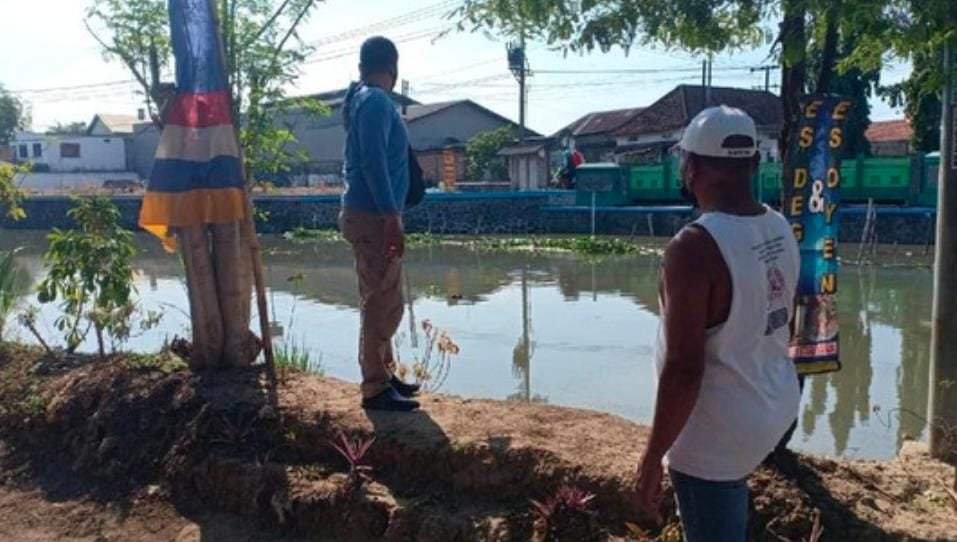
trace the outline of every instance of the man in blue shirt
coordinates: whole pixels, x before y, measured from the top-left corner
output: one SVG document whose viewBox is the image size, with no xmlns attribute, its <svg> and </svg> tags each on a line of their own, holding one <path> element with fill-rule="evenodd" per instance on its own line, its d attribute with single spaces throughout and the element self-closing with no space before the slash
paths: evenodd
<svg viewBox="0 0 957 542">
<path fill-rule="evenodd" d="M 404 253 L 404 235 L 401 215 L 409 187 L 409 140 L 405 125 L 389 94 L 394 89 L 398 76 L 398 53 L 394 44 L 384 37 L 372 37 L 361 46 L 359 68 L 362 82 L 351 86 L 343 105 L 344 125 L 347 133 L 344 167 L 345 182 L 340 219 L 340 230 L 354 250 L 361 299 L 360 316 L 359 363 L 362 373 L 362 406 L 367 409 L 401 411 L 416 410 L 420 404 L 411 399 L 419 390 L 418 386 L 402 382 L 391 371 L 394 359 L 392 339 L 402 319 L 403 308 L 401 259 Z"/>
</svg>

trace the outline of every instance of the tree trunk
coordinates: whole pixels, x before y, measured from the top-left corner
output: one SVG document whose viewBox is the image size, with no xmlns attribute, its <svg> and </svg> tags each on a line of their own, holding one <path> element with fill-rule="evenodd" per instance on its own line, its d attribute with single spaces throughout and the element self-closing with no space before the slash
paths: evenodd
<svg viewBox="0 0 957 542">
<path fill-rule="evenodd" d="M 220 309 L 216 278 L 210 248 L 207 226 L 194 226 L 180 229 L 176 232 L 180 243 L 185 267 L 190 308 L 192 335 L 192 348 L 190 356 L 190 367 L 195 370 L 219 366 L 221 363 L 224 344 L 224 327 Z"/>
<path fill-rule="evenodd" d="M 800 111 L 800 101 L 806 85 L 806 32 L 805 28 L 806 0 L 783 0 L 784 17 L 780 29 L 780 39 L 782 46 L 782 84 L 781 95 L 783 114 L 783 122 L 779 142 L 779 151 L 784 167 L 784 178 L 790 178 L 790 172 L 786 171 L 790 144 Z"/>
<path fill-rule="evenodd" d="M 838 11 L 838 2 L 834 1 L 831 5 L 826 14 L 827 20 L 827 24 L 825 40 L 822 52 L 820 70 L 817 79 L 817 93 L 825 93 L 829 91 L 837 56 L 837 47 L 838 31 L 837 27 Z"/>
<path fill-rule="evenodd" d="M 212 235 L 211 239 L 219 306 L 222 317 L 224 340 L 221 364 L 227 366 L 247 366 L 253 363 L 259 352 L 258 343 L 250 328 L 251 275 L 250 268 L 248 242 L 241 233 L 245 230 L 239 222 L 211 226 Z"/>
</svg>

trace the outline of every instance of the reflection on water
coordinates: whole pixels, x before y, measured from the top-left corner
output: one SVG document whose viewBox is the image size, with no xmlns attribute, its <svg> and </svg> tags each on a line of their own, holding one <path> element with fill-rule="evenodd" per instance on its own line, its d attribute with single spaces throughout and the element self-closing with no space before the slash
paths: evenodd
<svg viewBox="0 0 957 542">
<path fill-rule="evenodd" d="M 431 247 L 410 251 L 404 280 L 407 306 L 400 353 L 404 360 L 421 351 L 420 324 L 425 318 L 449 332 L 463 349 L 443 390 L 460 395 L 543 402 L 609 411 L 640 422 L 649 422 L 653 409 L 652 355 L 657 322 L 657 260 L 650 257 L 616 258 L 594 262 L 562 254 L 479 253 L 453 247 Z M 843 269 L 840 298 L 843 371 L 808 380 L 795 447 L 812 452 L 870 458 L 890 458 L 905 438 L 921 438 L 925 432 L 929 365 L 931 273 L 923 270 Z M 270 238 L 265 244 L 272 319 L 285 338 L 307 347 L 316 359 L 321 355 L 327 374 L 356 381 L 359 377 L 355 356 L 358 323 L 356 281 L 348 248 L 342 244 L 298 245 Z M 130 341 L 130 349 L 154 350 L 170 337 L 188 332 L 187 300 L 179 259 L 163 252 L 153 240 L 142 236 L 136 288 L 144 308 L 164 310 L 163 325 Z M 0 231 L 0 249 L 24 245 L 16 260 L 22 271 L 37 281 L 42 271 L 43 235 Z M 55 308 L 44 307 L 41 328 L 51 337 Z"/>
</svg>

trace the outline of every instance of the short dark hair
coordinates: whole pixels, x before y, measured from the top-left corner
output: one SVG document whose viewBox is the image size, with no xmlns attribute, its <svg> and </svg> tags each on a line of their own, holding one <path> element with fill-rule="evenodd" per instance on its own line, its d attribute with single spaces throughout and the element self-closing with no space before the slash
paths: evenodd
<svg viewBox="0 0 957 542">
<path fill-rule="evenodd" d="M 360 51 L 360 72 L 364 76 L 391 69 L 398 64 L 398 51 L 394 43 L 390 40 L 381 36 L 376 36 L 366 40 L 362 45 Z"/>
</svg>

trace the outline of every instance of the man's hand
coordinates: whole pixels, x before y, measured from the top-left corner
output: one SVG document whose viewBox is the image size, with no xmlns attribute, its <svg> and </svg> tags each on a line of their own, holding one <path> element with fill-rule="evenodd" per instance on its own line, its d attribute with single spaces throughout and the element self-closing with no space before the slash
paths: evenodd
<svg viewBox="0 0 957 542">
<path fill-rule="evenodd" d="M 404 233 L 401 215 L 397 214 L 386 215 L 384 226 L 384 246 L 386 258 L 390 261 L 394 261 L 403 257 L 405 248 L 404 243 Z"/>
<path fill-rule="evenodd" d="M 635 485 L 639 508 L 658 524 L 662 523 L 662 518 L 659 509 L 662 490 L 661 486 L 663 474 L 662 459 L 643 455 L 639 462 L 636 474 Z"/>
</svg>

